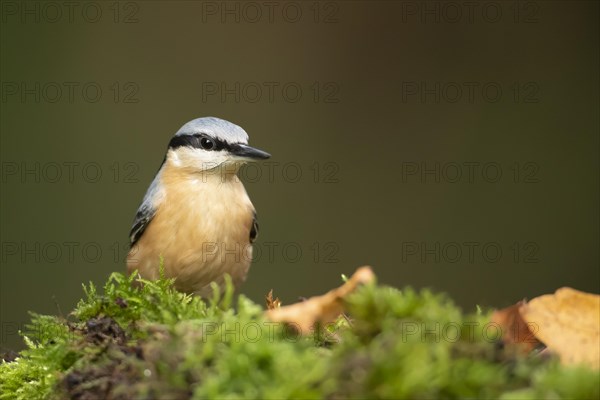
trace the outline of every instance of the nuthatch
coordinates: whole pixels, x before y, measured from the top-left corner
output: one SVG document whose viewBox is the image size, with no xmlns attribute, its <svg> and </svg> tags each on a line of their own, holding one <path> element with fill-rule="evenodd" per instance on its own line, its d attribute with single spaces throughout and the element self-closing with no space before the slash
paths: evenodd
<svg viewBox="0 0 600 400">
<path fill-rule="evenodd" d="M 205 297 L 211 294 L 211 281 L 223 287 L 225 281 L 224 275 L 229 273 L 236 288 L 245 280 L 252 257 L 252 244 L 259 233 L 255 210 L 237 174 L 240 167 L 246 162 L 270 158 L 269 154 L 261 150 L 248 146 L 248 135 L 241 127 L 224 120 L 212 117 L 194 119 L 182 126 L 169 142 L 167 153 L 136 214 L 130 234 L 131 248 L 127 257 L 127 268 L 129 273 L 137 270 L 143 279 L 153 280 L 159 278 L 159 266 L 162 261 L 166 277 L 175 278 L 175 288 L 186 293 L 193 293 Z"/>
</svg>

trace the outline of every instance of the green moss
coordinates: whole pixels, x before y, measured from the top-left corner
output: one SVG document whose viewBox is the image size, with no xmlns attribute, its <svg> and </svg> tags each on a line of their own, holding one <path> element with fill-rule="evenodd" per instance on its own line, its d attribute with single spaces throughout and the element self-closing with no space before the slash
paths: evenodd
<svg viewBox="0 0 600 400">
<path fill-rule="evenodd" d="M 31 325 L 24 334 L 27 347 L 16 361 L 0 363 L 0 399 L 89 398 L 227 398 L 232 399 L 261 398 L 419 398 L 586 399 L 600 397 L 598 372 L 582 368 L 563 368 L 553 359 L 536 356 L 521 359 L 504 352 L 498 342 L 498 330 L 489 321 L 489 314 L 478 311 L 465 315 L 446 296 L 408 288 L 403 290 L 373 285 L 362 287 L 347 300 L 348 318 L 342 317 L 332 325 L 318 329 L 310 337 L 301 337 L 288 327 L 264 320 L 262 308 L 241 295 L 233 309 L 231 287 L 208 302 L 173 291 L 171 281 L 165 279 L 136 286 L 133 278 L 113 273 L 100 295 L 92 284 L 85 288 L 85 297 L 67 320 L 49 316 L 33 315 Z"/>
</svg>

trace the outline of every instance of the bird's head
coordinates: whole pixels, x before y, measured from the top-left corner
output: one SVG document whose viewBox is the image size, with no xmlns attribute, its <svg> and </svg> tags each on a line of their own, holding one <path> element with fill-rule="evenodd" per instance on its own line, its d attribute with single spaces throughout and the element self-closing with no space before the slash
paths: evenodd
<svg viewBox="0 0 600 400">
<path fill-rule="evenodd" d="M 248 145 L 248 135 L 241 127 L 225 120 L 213 117 L 206 117 L 192 120 L 181 127 L 170 141 L 166 157 L 166 161 L 178 168 L 196 172 L 207 171 L 228 171 L 234 173 L 246 162 L 269 158 L 270 154 Z"/>
</svg>

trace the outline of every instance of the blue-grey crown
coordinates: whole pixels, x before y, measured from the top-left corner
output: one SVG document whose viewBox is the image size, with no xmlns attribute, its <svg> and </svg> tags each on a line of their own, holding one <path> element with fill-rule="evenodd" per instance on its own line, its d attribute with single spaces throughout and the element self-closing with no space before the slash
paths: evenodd
<svg viewBox="0 0 600 400">
<path fill-rule="evenodd" d="M 231 144 L 238 143 L 248 144 L 248 135 L 243 128 L 228 121 L 214 117 L 205 117 L 192 120 L 183 125 L 177 132 L 175 136 L 202 134 L 206 134 L 217 139 Z"/>
</svg>

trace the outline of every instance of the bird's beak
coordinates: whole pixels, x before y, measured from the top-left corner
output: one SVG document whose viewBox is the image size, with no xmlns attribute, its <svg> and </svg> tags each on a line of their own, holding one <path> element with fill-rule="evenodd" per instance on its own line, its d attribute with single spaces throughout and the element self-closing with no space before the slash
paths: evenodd
<svg viewBox="0 0 600 400">
<path fill-rule="evenodd" d="M 272 156 L 268 153 L 259 149 L 243 144 L 235 144 L 231 146 L 230 153 L 235 156 L 240 158 L 253 160 L 258 159 L 267 159 Z"/>
</svg>

